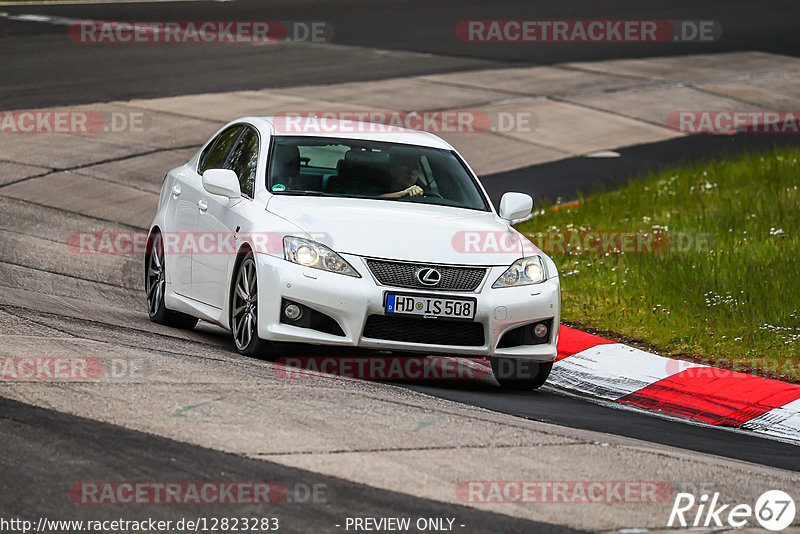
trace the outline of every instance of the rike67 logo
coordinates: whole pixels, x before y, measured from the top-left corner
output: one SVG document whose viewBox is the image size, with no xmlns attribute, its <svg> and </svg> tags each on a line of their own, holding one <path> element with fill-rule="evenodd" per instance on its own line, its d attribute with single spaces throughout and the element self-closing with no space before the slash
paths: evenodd
<svg viewBox="0 0 800 534">
<path fill-rule="evenodd" d="M 669 527 L 726 527 L 741 528 L 752 523 L 753 518 L 762 528 L 772 531 L 780 531 L 791 525 L 794 520 L 796 511 L 794 500 L 785 492 L 778 490 L 770 490 L 762 494 L 756 501 L 754 506 L 747 504 L 724 504 L 720 499 L 718 491 L 711 496 L 704 493 L 698 499 L 691 493 L 677 493 L 667 525 Z"/>
</svg>

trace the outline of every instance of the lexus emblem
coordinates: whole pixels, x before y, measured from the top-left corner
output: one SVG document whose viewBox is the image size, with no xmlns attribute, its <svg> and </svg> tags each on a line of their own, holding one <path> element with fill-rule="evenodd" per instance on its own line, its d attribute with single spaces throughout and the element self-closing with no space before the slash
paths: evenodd
<svg viewBox="0 0 800 534">
<path fill-rule="evenodd" d="M 441 281 L 441 274 L 438 270 L 431 268 L 423 268 L 416 271 L 416 276 L 420 283 L 429 286 L 434 286 L 438 285 Z"/>
</svg>

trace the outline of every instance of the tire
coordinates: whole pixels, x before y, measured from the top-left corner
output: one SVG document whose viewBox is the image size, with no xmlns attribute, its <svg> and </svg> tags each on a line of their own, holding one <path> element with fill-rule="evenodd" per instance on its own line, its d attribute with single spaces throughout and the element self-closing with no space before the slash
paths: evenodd
<svg viewBox="0 0 800 534">
<path fill-rule="evenodd" d="M 165 284 L 165 259 L 162 235 L 158 232 L 154 232 L 148 239 L 145 257 L 145 288 L 146 304 L 150 320 L 155 323 L 187 330 L 193 329 L 198 322 L 198 318 L 179 312 L 167 309 L 164 302 Z"/>
<path fill-rule="evenodd" d="M 491 360 L 491 365 L 494 376 L 497 382 L 506 389 L 522 391 L 529 391 L 537 389 L 543 385 L 547 379 L 553 366 L 553 362 L 545 363 L 532 362 L 528 360 L 507 358 L 499 358 L 493 357 Z"/>
<path fill-rule="evenodd" d="M 258 337 L 257 327 L 259 306 L 257 276 L 257 272 L 253 252 L 248 252 L 240 261 L 235 272 L 231 288 L 230 325 L 236 349 L 240 354 L 253 357 L 272 358 L 275 351 L 271 343 Z"/>
</svg>

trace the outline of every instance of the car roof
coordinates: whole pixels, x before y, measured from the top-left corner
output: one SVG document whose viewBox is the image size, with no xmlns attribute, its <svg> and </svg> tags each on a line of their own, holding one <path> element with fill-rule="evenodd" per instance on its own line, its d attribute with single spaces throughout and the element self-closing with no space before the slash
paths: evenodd
<svg viewBox="0 0 800 534">
<path fill-rule="evenodd" d="M 310 117 L 268 117 L 246 117 L 233 122 L 247 121 L 263 128 L 271 135 L 322 137 L 365 140 L 415 145 L 450 150 L 454 150 L 450 144 L 437 136 L 427 132 L 409 129 L 396 126 L 352 120 Z"/>
</svg>

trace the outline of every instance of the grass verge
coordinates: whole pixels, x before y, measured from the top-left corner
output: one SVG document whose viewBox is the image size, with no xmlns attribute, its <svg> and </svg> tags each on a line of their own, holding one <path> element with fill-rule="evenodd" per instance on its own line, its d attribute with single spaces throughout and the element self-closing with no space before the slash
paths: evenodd
<svg viewBox="0 0 800 534">
<path fill-rule="evenodd" d="M 663 355 L 693 360 L 732 369 L 800 382 L 800 170 L 800 149 L 778 149 L 764 153 L 743 154 L 739 157 L 677 168 L 640 178 L 617 190 L 595 194 L 579 205 L 538 211 L 531 220 L 516 226 L 549 254 L 558 265 L 562 283 L 562 319 L 568 324 L 612 334 L 619 339 L 641 341 Z"/>
</svg>

